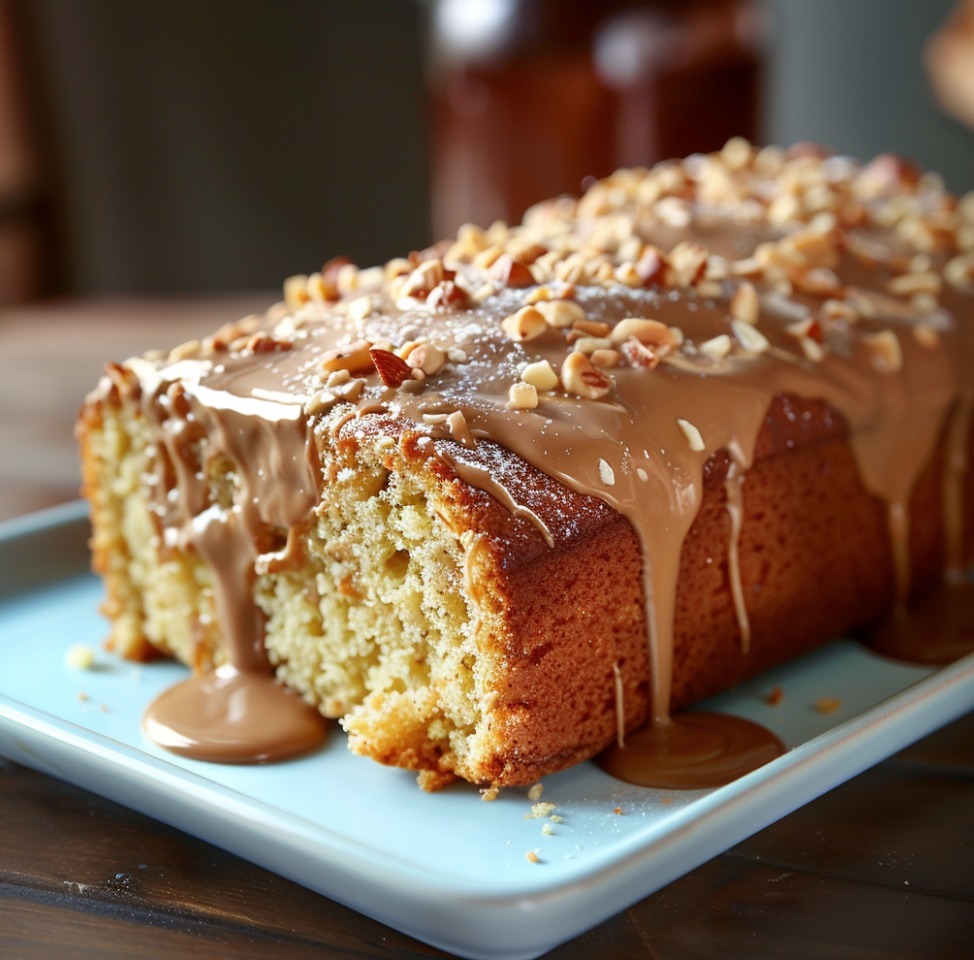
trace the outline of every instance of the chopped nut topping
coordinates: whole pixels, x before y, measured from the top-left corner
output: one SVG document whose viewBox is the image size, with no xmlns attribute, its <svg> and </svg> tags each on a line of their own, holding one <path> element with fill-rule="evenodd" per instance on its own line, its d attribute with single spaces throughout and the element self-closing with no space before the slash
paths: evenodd
<svg viewBox="0 0 974 960">
<path fill-rule="evenodd" d="M 605 348 L 597 348 L 589 354 L 590 359 L 592 363 L 601 368 L 609 369 L 618 366 L 622 359 L 621 353 L 615 349 Z"/>
<path fill-rule="evenodd" d="M 331 292 L 326 284 L 322 273 L 318 271 L 308 275 L 305 286 L 305 291 L 309 300 L 321 305 L 333 297 L 328 296 Z M 287 302 L 287 289 L 285 289 L 285 296 Z M 297 304 L 291 309 L 298 309 Z M 295 302 L 293 297 L 291 303 Z"/>
<path fill-rule="evenodd" d="M 374 347 L 369 350 L 370 357 L 380 378 L 385 386 L 394 388 L 398 387 L 405 381 L 412 377 L 412 369 L 408 363 L 391 351 Z"/>
<path fill-rule="evenodd" d="M 303 410 L 304 414 L 310 417 L 316 416 L 327 411 L 339 401 L 337 395 L 327 390 L 323 390 L 314 394 L 304 405 Z"/>
<path fill-rule="evenodd" d="M 654 211 L 660 220 L 673 228 L 685 228 L 692 222 L 692 214 L 687 202 L 675 196 L 663 197 L 657 204 Z"/>
<path fill-rule="evenodd" d="M 939 308 L 939 304 L 936 296 L 929 293 L 917 293 L 910 297 L 909 302 L 912 309 L 919 314 L 927 315 L 931 315 L 937 312 Z"/>
<path fill-rule="evenodd" d="M 503 253 L 503 249 L 496 245 L 489 245 L 475 255 L 473 262 L 474 266 L 484 270 L 490 269 L 493 265 Z"/>
<path fill-rule="evenodd" d="M 734 343 L 727 334 L 722 334 L 701 343 L 698 347 L 699 352 L 711 359 L 717 360 L 725 358 L 730 352 Z"/>
<path fill-rule="evenodd" d="M 283 289 L 285 304 L 292 310 L 297 310 L 310 300 L 308 289 L 308 276 L 304 274 L 298 274 L 285 279 Z"/>
<path fill-rule="evenodd" d="M 565 299 L 555 299 L 548 301 L 542 301 L 535 304 L 535 309 L 542 315 L 548 326 L 558 329 L 572 326 L 585 320 L 586 315 L 582 307 L 574 301 Z"/>
<path fill-rule="evenodd" d="M 959 289 L 969 288 L 974 280 L 974 254 L 968 253 L 954 257 L 948 261 L 944 267 L 944 276 L 948 283 Z"/>
<path fill-rule="evenodd" d="M 685 419 L 678 418 L 677 422 L 687 439 L 691 450 L 695 452 L 700 452 L 705 450 L 705 445 L 701 435 L 697 427 Z"/>
<path fill-rule="evenodd" d="M 403 358 L 411 369 L 420 369 L 426 376 L 431 376 L 437 373 L 445 365 L 447 358 L 446 353 L 434 344 L 425 341 L 414 344 Z"/>
<path fill-rule="evenodd" d="M 673 285 L 677 287 L 689 287 L 702 278 L 706 269 L 709 254 L 706 248 L 699 244 L 691 241 L 682 241 L 670 252 L 669 259 L 670 269 L 674 280 Z"/>
<path fill-rule="evenodd" d="M 888 329 L 879 332 L 865 335 L 864 342 L 875 367 L 883 372 L 892 373 L 900 369 L 902 365 L 902 351 L 900 343 L 894 332 Z"/>
<path fill-rule="evenodd" d="M 807 317 L 802 320 L 786 325 L 786 330 L 789 334 L 797 339 L 808 338 L 821 342 L 822 338 L 822 332 L 820 324 L 813 317 Z"/>
<path fill-rule="evenodd" d="M 502 330 L 513 340 L 520 342 L 532 340 L 544 333 L 548 328 L 548 323 L 539 306 L 526 306 L 504 319 L 501 323 Z"/>
<path fill-rule="evenodd" d="M 390 281 L 397 277 L 407 275 L 412 272 L 413 266 L 411 262 L 405 258 L 394 258 L 386 263 L 384 270 L 385 280 Z"/>
<path fill-rule="evenodd" d="M 816 364 L 824 359 L 825 353 L 824 349 L 820 342 L 808 336 L 799 337 L 799 345 L 805 357 Z"/>
<path fill-rule="evenodd" d="M 759 302 L 756 289 L 749 281 L 740 285 L 732 296 L 729 307 L 731 317 L 745 323 L 754 325 L 758 322 L 759 314 Z"/>
<path fill-rule="evenodd" d="M 274 337 L 266 333 L 255 333 L 248 338 L 244 345 L 244 351 L 251 353 L 284 352 L 293 348 L 293 342 L 289 340 Z"/>
<path fill-rule="evenodd" d="M 720 298 L 723 294 L 724 290 L 723 285 L 717 281 L 704 278 L 698 281 L 696 285 L 697 294 L 702 298 L 715 300 Z"/>
<path fill-rule="evenodd" d="M 488 242 L 485 231 L 478 226 L 471 224 L 464 224 L 458 230 L 456 243 L 452 244 L 444 255 L 444 261 L 470 263 L 476 255 L 486 249 Z"/>
<path fill-rule="evenodd" d="M 920 323 L 912 326 L 912 332 L 917 342 L 927 349 L 935 349 L 939 344 L 941 339 L 939 332 L 935 327 L 928 323 Z"/>
<path fill-rule="evenodd" d="M 755 150 L 744 137 L 731 137 L 723 147 L 720 155 L 729 170 L 740 170 L 749 165 Z"/>
<path fill-rule="evenodd" d="M 668 268 L 668 263 L 666 258 L 660 251 L 648 245 L 644 250 L 635 264 L 635 270 L 642 281 L 642 285 L 646 287 L 664 284 Z"/>
<path fill-rule="evenodd" d="M 660 362 L 661 356 L 654 348 L 641 342 L 633 336 L 619 345 L 618 349 L 632 367 L 654 369 Z"/>
<path fill-rule="evenodd" d="M 895 295 L 908 297 L 918 294 L 925 293 L 938 296 L 942 287 L 942 279 L 939 274 L 932 272 L 904 274 L 891 280 L 888 285 L 889 291 Z"/>
<path fill-rule="evenodd" d="M 522 382 L 513 383 L 509 389 L 508 407 L 515 409 L 535 409 L 539 403 L 538 390 L 532 383 Z"/>
<path fill-rule="evenodd" d="M 745 351 L 752 353 L 764 353 L 770 346 L 768 339 L 753 325 L 736 320 L 732 320 L 731 325 L 732 332 Z"/>
<path fill-rule="evenodd" d="M 397 298 L 404 298 L 425 299 L 445 277 L 442 261 L 434 259 L 421 262 L 404 280 L 397 290 Z"/>
<path fill-rule="evenodd" d="M 605 460 L 600 458 L 598 462 L 598 471 L 601 482 L 607 486 L 613 486 L 615 483 L 615 474 L 613 469 Z"/>
<path fill-rule="evenodd" d="M 607 395 L 615 385 L 613 379 L 597 367 L 584 354 L 574 351 L 569 353 L 561 367 L 561 381 L 566 393 L 589 399 L 599 399 Z"/>
<path fill-rule="evenodd" d="M 859 317 L 859 313 L 854 304 L 848 300 L 828 299 L 823 302 L 820 312 L 821 317 L 828 321 L 839 321 L 852 324 L 858 321 Z"/>
<path fill-rule="evenodd" d="M 611 348 L 612 342 L 609 338 L 605 337 L 581 336 L 570 336 L 569 341 L 573 346 L 575 350 L 586 355 L 590 355 L 597 350 L 606 350 Z"/>
<path fill-rule="evenodd" d="M 532 286 L 535 282 L 535 278 L 529 267 L 520 261 L 515 259 L 508 254 L 503 254 L 491 265 L 489 273 L 492 279 L 499 280 L 504 287 L 517 288 Z"/>
<path fill-rule="evenodd" d="M 641 288 L 644 284 L 644 279 L 637 267 L 635 262 L 630 261 L 626 261 L 617 266 L 615 272 L 615 279 L 620 283 L 632 288 Z"/>
<path fill-rule="evenodd" d="M 620 344 L 633 338 L 640 343 L 653 348 L 654 354 L 659 358 L 663 358 L 680 344 L 681 336 L 673 328 L 660 321 L 652 319 L 630 317 L 620 320 L 612 330 L 609 339 L 614 344 Z"/>
<path fill-rule="evenodd" d="M 342 262 L 338 263 L 334 272 L 335 282 L 338 294 L 342 295 L 346 295 L 358 289 L 359 277 L 359 268 L 353 263 L 346 259 Z M 323 277 L 327 278 L 327 273 L 323 270 Z"/>
<path fill-rule="evenodd" d="M 471 304 L 471 295 L 461 286 L 452 280 L 443 280 L 426 297 L 426 305 L 434 310 L 441 309 L 463 309 Z"/>
<path fill-rule="evenodd" d="M 200 341 L 195 339 L 183 343 L 173 348 L 169 353 L 167 359 L 169 363 L 174 363 L 184 359 L 188 359 L 199 356 L 202 349 L 202 345 Z"/>
<path fill-rule="evenodd" d="M 329 372 L 339 370 L 345 370 L 351 373 L 362 373 L 371 371 L 374 366 L 370 352 L 371 344 L 363 341 L 344 348 L 335 349 L 324 354 L 321 363 L 323 370 Z"/>
<path fill-rule="evenodd" d="M 607 323 L 599 321 L 579 320 L 572 324 L 573 329 L 594 337 L 606 337 L 609 333 L 612 327 Z"/>
<path fill-rule="evenodd" d="M 353 378 L 338 386 L 335 391 L 341 399 L 353 402 L 359 399 L 365 387 L 365 380 L 360 378 Z"/>
<path fill-rule="evenodd" d="M 556 290 L 546 285 L 542 285 L 535 288 L 528 293 L 525 300 L 526 305 L 531 305 L 543 301 L 568 300 L 572 299 L 575 294 L 575 288 L 570 284 L 563 284 Z"/>
<path fill-rule="evenodd" d="M 372 298 L 367 293 L 360 297 L 357 297 L 348 303 L 348 314 L 351 319 L 361 323 L 372 311 Z"/>
<path fill-rule="evenodd" d="M 535 387 L 537 391 L 549 391 L 555 389 L 559 384 L 559 377 L 547 360 L 540 360 L 526 365 L 521 372 L 521 380 Z"/>
</svg>

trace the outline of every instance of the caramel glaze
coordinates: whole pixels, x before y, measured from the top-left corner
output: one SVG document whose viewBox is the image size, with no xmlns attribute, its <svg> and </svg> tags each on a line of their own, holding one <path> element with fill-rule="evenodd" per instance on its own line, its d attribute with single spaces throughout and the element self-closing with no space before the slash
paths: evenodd
<svg viewBox="0 0 974 960">
<path fill-rule="evenodd" d="M 916 663 L 942 665 L 974 652 L 974 583 L 967 580 L 961 582 L 951 582 L 919 598 L 908 606 L 899 607 L 891 617 L 864 633 L 862 639 L 875 652 L 891 658 Z"/>
<path fill-rule="evenodd" d="M 802 151 L 774 156 L 734 141 L 720 154 L 646 171 L 621 171 L 576 201 L 564 199 L 531 210 L 520 228 L 462 232 L 456 241 L 367 272 L 347 267 L 312 278 L 229 343 L 217 339 L 158 358 L 136 358 L 126 364 L 140 379 L 142 409 L 155 434 L 156 477 L 172 476 L 154 496 L 162 543 L 197 551 L 211 569 L 229 663 L 239 674 L 271 676 L 262 652 L 262 619 L 252 599 L 256 574 L 284 566 L 322 490 L 314 435 L 353 429 L 357 418 L 382 415 L 427 434 L 454 473 L 535 522 L 546 542 L 558 544 L 529 504 L 519 504 L 496 477 L 465 464 L 443 440 L 493 441 L 578 492 L 599 498 L 628 519 L 641 543 L 652 704 L 649 731 L 620 741 L 603 762 L 610 772 L 642 784 L 689 787 L 724 782 L 766 761 L 781 749 L 771 734 L 733 722 L 670 717 L 674 602 L 681 549 L 701 503 L 705 465 L 717 455 L 730 458 L 726 486 L 731 525 L 727 561 L 743 650 L 751 631 L 735 559 L 743 497 L 758 435 L 772 402 L 784 398 L 819 402 L 845 428 L 864 488 L 885 505 L 900 600 L 911 592 L 909 496 L 942 435 L 948 443 L 943 495 L 950 569 L 955 580 L 966 565 L 962 486 L 967 475 L 974 369 L 969 274 L 957 280 L 969 242 L 968 208 L 890 157 L 866 166 Z M 679 335 L 646 366 L 626 355 L 604 370 L 611 386 L 596 397 L 561 380 L 532 410 L 511 407 L 508 392 L 527 364 L 546 359 L 557 374 L 573 345 L 556 324 L 521 342 L 501 324 L 540 296 L 539 284 L 550 286 L 549 297 L 576 303 L 592 327 L 576 334 L 600 336 L 628 317 L 657 319 Z M 447 353 L 445 364 L 400 385 L 384 383 L 368 360 L 343 363 L 351 377 L 329 375 L 363 342 L 407 355 L 409 342 L 432 343 Z M 205 436 L 208 453 L 230 462 L 237 486 L 222 500 L 214 500 L 200 453 Z M 199 718 L 213 692 L 198 686 L 180 702 L 179 716 Z M 150 708 L 146 726 L 152 736 L 177 721 L 160 719 L 166 700 Z M 205 753 L 208 725 L 196 724 L 194 752 Z M 753 316 L 738 304 L 738 293 L 757 293 Z M 794 199 L 792 217 L 775 215 L 776 206 Z"/>
</svg>

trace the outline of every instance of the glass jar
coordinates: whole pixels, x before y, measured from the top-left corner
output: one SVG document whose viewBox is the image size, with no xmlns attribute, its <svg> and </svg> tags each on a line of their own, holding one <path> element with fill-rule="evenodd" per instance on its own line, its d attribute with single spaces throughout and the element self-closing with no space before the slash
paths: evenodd
<svg viewBox="0 0 974 960">
<path fill-rule="evenodd" d="M 757 138 L 761 65 L 761 22 L 757 0 L 435 0 L 431 3 L 429 38 L 431 217 L 435 237 L 451 235 L 462 222 L 518 221 L 530 203 L 563 193 L 578 193 L 587 177 L 601 177 L 621 166 L 646 166 L 664 158 L 720 148 L 732 135 Z"/>
</svg>

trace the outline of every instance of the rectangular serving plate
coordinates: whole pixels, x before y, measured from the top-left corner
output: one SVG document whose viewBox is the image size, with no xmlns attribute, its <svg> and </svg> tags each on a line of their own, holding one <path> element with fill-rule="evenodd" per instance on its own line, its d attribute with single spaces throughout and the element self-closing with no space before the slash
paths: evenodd
<svg viewBox="0 0 974 960">
<path fill-rule="evenodd" d="M 179 758 L 157 748 L 140 731 L 141 714 L 153 696 L 186 674 L 172 661 L 135 666 L 102 651 L 105 624 L 98 613 L 101 585 L 88 571 L 88 521 L 82 504 L 74 504 L 0 525 L 0 755 L 95 792 L 227 849 L 423 941 L 473 960 L 534 958 L 610 917 L 824 792 L 974 707 L 974 654 L 939 670 L 880 658 L 851 641 L 839 641 L 701 705 L 756 720 L 774 730 L 789 748 L 786 755 L 724 788 L 686 792 L 643 789 L 613 780 L 590 762 L 544 780 L 543 799 L 555 805 L 555 817 L 534 815 L 526 790 L 505 790 L 494 802 L 484 802 L 475 788 L 461 783 L 434 795 L 419 791 L 412 775 L 353 756 L 336 724 L 324 749 L 308 757 L 269 766 L 221 766 Z M 66 653 L 79 643 L 97 650 L 95 665 L 86 671 L 71 667 Z M 814 709 L 821 697 L 841 704 L 830 714 Z M 777 686 L 784 695 L 775 706 L 766 695 Z"/>
</svg>

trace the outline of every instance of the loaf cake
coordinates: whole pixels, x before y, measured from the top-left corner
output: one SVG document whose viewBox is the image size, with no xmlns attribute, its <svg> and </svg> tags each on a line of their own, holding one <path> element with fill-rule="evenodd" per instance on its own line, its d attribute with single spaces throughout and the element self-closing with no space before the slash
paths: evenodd
<svg viewBox="0 0 974 960">
<path fill-rule="evenodd" d="M 109 365 L 78 419 L 85 494 L 91 504 L 93 564 L 104 577 L 111 646 L 123 657 L 176 656 L 201 677 L 221 670 L 270 677 L 345 729 L 351 751 L 416 772 L 428 790 L 460 778 L 487 788 L 526 784 L 594 756 L 647 723 L 663 726 L 678 711 L 817 644 L 881 619 L 911 596 L 966 570 L 974 537 L 971 410 L 974 387 L 974 196 L 957 199 L 936 178 L 891 155 L 864 164 L 805 145 L 787 151 L 733 139 L 719 152 L 616 173 L 581 194 L 540 203 L 517 226 L 463 227 L 454 239 L 365 270 L 339 258 L 284 283 L 284 301 L 200 340 Z"/>
</svg>

